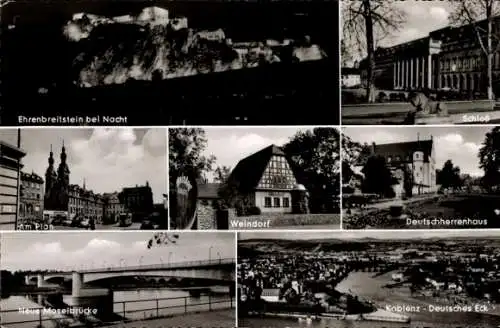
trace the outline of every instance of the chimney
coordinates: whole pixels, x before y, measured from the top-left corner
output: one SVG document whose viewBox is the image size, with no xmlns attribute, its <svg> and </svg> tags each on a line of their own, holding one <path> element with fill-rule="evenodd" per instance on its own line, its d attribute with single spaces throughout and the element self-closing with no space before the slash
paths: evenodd
<svg viewBox="0 0 500 328">
<path fill-rule="evenodd" d="M 371 150 L 372 155 L 374 155 L 376 152 L 376 144 L 377 143 L 373 142 L 372 141 Z"/>
</svg>

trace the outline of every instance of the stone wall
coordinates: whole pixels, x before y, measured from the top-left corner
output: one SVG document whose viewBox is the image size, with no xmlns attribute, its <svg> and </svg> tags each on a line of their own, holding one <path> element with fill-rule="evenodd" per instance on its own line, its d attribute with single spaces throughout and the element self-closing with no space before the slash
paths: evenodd
<svg viewBox="0 0 500 328">
<path fill-rule="evenodd" d="M 197 229 L 200 230 L 212 230 L 221 229 L 217 225 L 217 210 L 215 210 L 213 205 L 213 201 L 205 200 L 197 200 L 197 220 L 198 224 Z M 234 209 L 228 209 L 228 216 L 229 226 L 231 221 L 237 219 L 236 210 Z"/>
<path fill-rule="evenodd" d="M 197 214 L 198 230 L 205 230 L 216 229 L 216 210 L 213 208 L 212 201 L 206 200 L 197 200 Z"/>
</svg>

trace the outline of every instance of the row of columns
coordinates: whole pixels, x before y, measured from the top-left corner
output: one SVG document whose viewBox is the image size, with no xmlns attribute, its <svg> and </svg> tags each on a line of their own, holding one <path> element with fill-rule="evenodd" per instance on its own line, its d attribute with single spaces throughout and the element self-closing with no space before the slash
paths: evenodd
<svg viewBox="0 0 500 328">
<path fill-rule="evenodd" d="M 397 59 L 393 64 L 393 84 L 395 88 L 433 88 L 432 77 L 432 56 L 429 55 L 425 57 L 414 57 L 406 59 Z"/>
</svg>

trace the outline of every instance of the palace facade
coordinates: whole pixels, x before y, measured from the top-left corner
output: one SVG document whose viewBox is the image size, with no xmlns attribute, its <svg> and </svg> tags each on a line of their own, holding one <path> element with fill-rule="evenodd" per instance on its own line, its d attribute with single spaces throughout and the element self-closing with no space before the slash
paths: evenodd
<svg viewBox="0 0 500 328">
<path fill-rule="evenodd" d="M 487 64 L 486 57 L 481 48 L 472 25 L 457 27 L 448 27 L 433 31 L 426 37 L 389 47 L 380 47 L 376 49 L 375 54 L 376 67 L 374 73 L 375 86 L 380 89 L 393 90 L 424 89 L 451 89 L 463 91 L 486 92 Z M 493 69 L 493 80 L 497 82 L 500 78 L 500 54 L 495 39 L 493 48 L 498 50 L 493 55 L 492 65 Z M 497 35 L 500 31 L 500 16 L 494 20 L 493 33 Z M 367 62 L 365 58 L 360 64 L 362 71 L 362 80 L 366 81 L 366 68 Z M 486 30 L 486 21 L 480 21 L 476 25 Z M 483 41 L 486 43 L 486 36 Z"/>
<path fill-rule="evenodd" d="M 428 140 L 419 140 L 407 142 L 402 142 L 386 144 L 372 144 L 370 156 L 380 156 L 384 158 L 394 177 L 398 180 L 398 184 L 393 185 L 396 197 L 401 197 L 404 193 L 404 169 L 412 174 L 413 178 L 413 184 L 412 191 L 414 195 L 424 194 L 425 193 L 434 192 L 438 189 L 433 138 L 432 137 Z M 360 172 L 366 163 L 368 156 L 361 158 L 357 166 L 356 171 Z"/>
</svg>

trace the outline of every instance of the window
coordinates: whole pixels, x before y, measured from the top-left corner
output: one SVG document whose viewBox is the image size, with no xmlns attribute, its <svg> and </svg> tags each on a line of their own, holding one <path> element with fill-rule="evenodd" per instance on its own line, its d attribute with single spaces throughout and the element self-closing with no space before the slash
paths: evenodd
<svg viewBox="0 0 500 328">
<path fill-rule="evenodd" d="M 277 208 L 281 207 L 280 203 L 281 199 L 278 197 L 274 197 L 274 207 Z"/>
<path fill-rule="evenodd" d="M 289 208 L 290 206 L 290 201 L 288 197 L 284 197 L 283 200 L 283 207 L 285 208 Z"/>
<path fill-rule="evenodd" d="M 387 159 L 387 161 L 389 164 L 392 160 L 393 159 L 389 156 Z"/>
<path fill-rule="evenodd" d="M 265 200 L 265 207 L 268 208 L 272 207 L 272 202 L 271 197 L 265 197 L 264 202 Z"/>
<path fill-rule="evenodd" d="M 0 211 L 4 214 L 13 214 L 17 212 L 16 210 L 16 206 L 14 205 L 1 205 Z"/>
</svg>

